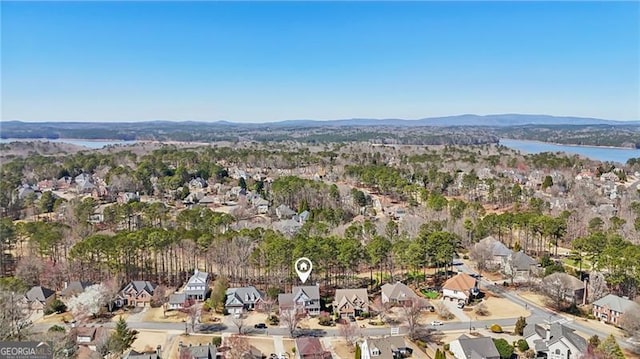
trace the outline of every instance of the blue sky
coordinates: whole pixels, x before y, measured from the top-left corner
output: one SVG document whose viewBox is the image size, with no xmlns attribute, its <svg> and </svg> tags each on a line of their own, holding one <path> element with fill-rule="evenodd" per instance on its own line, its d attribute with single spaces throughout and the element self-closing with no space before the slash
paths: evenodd
<svg viewBox="0 0 640 359">
<path fill-rule="evenodd" d="M 379 118 L 416 118 L 461 114 L 525 113 L 580 116 L 625 120 L 640 120 L 640 2 L 359 2 L 4 2 L 0 4 L 2 12 L 2 120 L 45 121 L 103 121 L 184 120 L 255 122 L 296 119 Z"/>
</svg>

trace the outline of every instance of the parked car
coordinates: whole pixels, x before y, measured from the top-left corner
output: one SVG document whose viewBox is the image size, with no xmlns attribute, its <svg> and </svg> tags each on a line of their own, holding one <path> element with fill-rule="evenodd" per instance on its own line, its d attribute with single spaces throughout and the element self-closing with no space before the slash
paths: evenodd
<svg viewBox="0 0 640 359">
<path fill-rule="evenodd" d="M 268 326 L 264 323 L 259 323 L 254 325 L 254 328 L 259 329 L 266 329 L 267 327 Z"/>
<path fill-rule="evenodd" d="M 459 303 L 458 301 L 457 308 L 462 309 L 464 308 L 465 304 L 463 301 L 460 301 Z"/>
<path fill-rule="evenodd" d="M 438 320 L 435 320 L 430 323 L 432 327 L 433 326 L 439 326 L 443 325 L 443 322 Z"/>
</svg>

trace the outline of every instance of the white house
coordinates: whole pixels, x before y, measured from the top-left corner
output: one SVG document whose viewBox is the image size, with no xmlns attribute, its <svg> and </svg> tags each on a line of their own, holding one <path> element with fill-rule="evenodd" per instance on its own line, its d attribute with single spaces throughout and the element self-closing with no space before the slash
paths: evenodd
<svg viewBox="0 0 640 359">
<path fill-rule="evenodd" d="M 187 283 L 184 291 L 187 296 L 187 299 L 192 299 L 200 301 L 205 299 L 206 295 L 209 290 L 209 282 L 210 278 L 207 272 L 202 272 L 197 269 L 195 269 L 193 274 Z"/>
<path fill-rule="evenodd" d="M 538 357 L 545 357 L 548 359 L 579 359 L 587 349 L 588 344 L 586 340 L 574 332 L 574 330 L 558 323 L 553 323 L 544 327 L 540 325 L 529 326 L 525 327 L 525 338 L 530 348 L 534 349 Z"/>
<path fill-rule="evenodd" d="M 461 301 L 468 303 L 470 299 L 478 295 L 479 293 L 477 286 L 477 280 L 466 273 L 458 273 L 457 275 L 447 280 L 443 286 L 443 299 L 447 299 Z"/>
</svg>

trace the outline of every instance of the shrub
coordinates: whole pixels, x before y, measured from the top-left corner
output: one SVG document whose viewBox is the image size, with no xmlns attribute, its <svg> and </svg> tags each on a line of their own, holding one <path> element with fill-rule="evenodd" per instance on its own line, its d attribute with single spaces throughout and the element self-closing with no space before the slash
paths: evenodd
<svg viewBox="0 0 640 359">
<path fill-rule="evenodd" d="M 218 336 L 214 336 L 213 338 L 212 336 L 211 344 L 217 346 L 217 347 L 221 346 L 222 342 L 222 337 Z"/>
<path fill-rule="evenodd" d="M 46 307 L 43 312 L 45 316 L 46 315 L 50 315 L 56 312 L 50 307 Z"/>
<path fill-rule="evenodd" d="M 319 316 L 318 321 L 319 325 L 324 326 L 329 326 L 332 324 L 332 320 L 329 314 L 327 313 L 323 313 Z"/>
<path fill-rule="evenodd" d="M 493 324 L 490 328 L 491 332 L 496 333 L 503 333 L 503 330 L 500 325 L 497 324 Z"/>
<path fill-rule="evenodd" d="M 66 311 L 67 309 L 66 305 L 59 299 L 55 298 L 50 305 L 50 309 L 55 312 L 58 313 L 62 313 Z"/>
<path fill-rule="evenodd" d="M 508 359 L 512 356 L 514 351 L 514 347 L 508 343 L 505 339 L 499 338 L 501 339 L 493 339 L 495 345 L 497 350 L 499 353 L 501 358 L 504 359 Z"/>
<path fill-rule="evenodd" d="M 469 258 L 469 256 L 465 254 L 464 256 L 463 254 L 463 259 L 468 260 Z"/>
<path fill-rule="evenodd" d="M 524 317 L 519 317 L 515 324 L 515 333 L 518 335 L 522 336 L 524 333 L 524 329 L 526 326 L 527 325 L 526 320 Z"/>
<path fill-rule="evenodd" d="M 364 319 L 370 318 L 371 316 L 372 315 L 368 312 L 365 312 L 361 313 L 360 317 Z"/>
<path fill-rule="evenodd" d="M 279 320 L 278 316 L 274 315 L 271 315 L 268 319 L 269 324 L 273 326 L 273 325 L 277 325 L 279 324 Z"/>
<path fill-rule="evenodd" d="M 489 311 L 487 307 L 484 303 L 479 303 L 475 308 L 475 313 L 480 316 L 485 316 L 489 315 Z"/>
<path fill-rule="evenodd" d="M 449 351 L 450 347 L 450 343 L 449 345 L 448 343 L 443 346 L 443 347 L 445 351 Z"/>
<path fill-rule="evenodd" d="M 519 351 L 523 353 L 527 351 L 529 348 L 529 346 L 526 340 L 523 339 L 519 339 L 517 342 L 517 346 Z"/>
<path fill-rule="evenodd" d="M 58 332 L 62 333 L 66 332 L 66 329 L 62 326 L 58 325 L 54 325 L 47 330 L 50 332 Z"/>
</svg>

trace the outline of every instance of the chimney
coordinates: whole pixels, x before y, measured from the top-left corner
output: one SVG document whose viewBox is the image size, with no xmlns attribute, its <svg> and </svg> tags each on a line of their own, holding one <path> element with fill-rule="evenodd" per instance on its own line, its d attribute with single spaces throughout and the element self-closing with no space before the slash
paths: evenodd
<svg viewBox="0 0 640 359">
<path fill-rule="evenodd" d="M 588 280 L 586 277 L 584 280 L 584 289 L 583 300 L 582 305 L 586 305 L 587 304 L 588 292 Z"/>
<path fill-rule="evenodd" d="M 550 326 L 546 328 L 546 341 L 549 341 L 551 338 L 551 330 Z"/>
<path fill-rule="evenodd" d="M 63 282 L 64 289 L 66 289 L 68 286 L 68 282 L 66 281 Z"/>
</svg>

